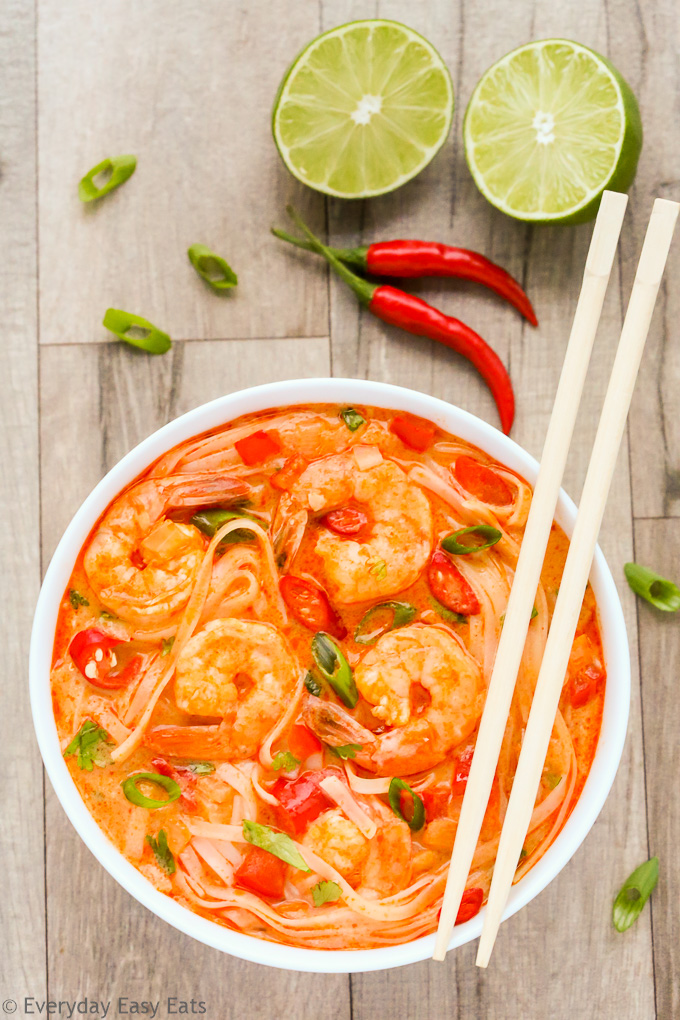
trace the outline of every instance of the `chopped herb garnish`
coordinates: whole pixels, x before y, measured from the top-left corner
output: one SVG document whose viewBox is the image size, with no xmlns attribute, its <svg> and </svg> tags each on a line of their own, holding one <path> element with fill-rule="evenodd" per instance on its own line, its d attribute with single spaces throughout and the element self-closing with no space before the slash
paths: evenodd
<svg viewBox="0 0 680 1020">
<path fill-rule="evenodd" d="M 176 866 L 174 857 L 168 846 L 167 835 L 164 829 L 161 829 L 156 839 L 149 835 L 145 837 L 146 841 L 153 851 L 156 861 L 160 867 L 169 874 L 173 874 L 176 870 Z"/>
<path fill-rule="evenodd" d="M 128 180 L 135 170 L 137 161 L 135 155 L 122 155 L 106 159 L 91 169 L 79 182 L 78 192 L 80 200 L 85 203 L 101 198 Z M 109 174 L 107 178 L 98 185 L 93 181 L 96 176 Z"/>
<path fill-rule="evenodd" d="M 102 325 L 121 340 L 152 354 L 158 355 L 166 353 L 172 345 L 169 335 L 159 329 L 146 319 L 140 316 L 118 309 L 110 308 L 106 310 Z"/>
<path fill-rule="evenodd" d="M 117 619 L 115 615 L 111 613 L 106 610 L 101 610 L 99 613 L 99 618 L 110 621 Z"/>
<path fill-rule="evenodd" d="M 88 599 L 77 591 L 77 590 L 73 588 L 69 590 L 69 600 L 73 608 L 76 609 L 81 606 L 87 607 L 90 604 Z"/>
<path fill-rule="evenodd" d="M 543 777 L 544 781 L 550 790 L 555 789 L 563 779 L 562 775 L 556 773 L 550 772 L 545 773 Z"/>
<path fill-rule="evenodd" d="M 502 532 L 494 527 L 482 524 L 460 529 L 445 537 L 441 542 L 441 547 L 450 554 L 468 554 L 488 549 L 502 539 Z M 471 536 L 474 540 L 470 542 L 460 540 L 465 536 Z M 476 540 L 481 538 L 481 542 Z"/>
<path fill-rule="evenodd" d="M 382 580 L 386 578 L 387 574 L 387 566 L 385 560 L 379 559 L 370 565 L 369 571 L 378 579 Z"/>
<path fill-rule="evenodd" d="M 175 639 L 174 635 L 167 639 L 163 637 L 161 647 L 161 657 L 167 656 L 170 652 L 173 646 Z"/>
<path fill-rule="evenodd" d="M 237 275 L 223 258 L 210 250 L 207 246 L 200 244 L 194 244 L 187 250 L 188 258 L 199 276 L 215 291 L 220 292 L 230 289 L 237 285 L 238 281 Z"/>
<path fill-rule="evenodd" d="M 315 697 L 320 697 L 323 689 L 321 685 L 314 676 L 311 671 L 308 671 L 304 679 L 304 684 L 308 692 Z"/>
<path fill-rule="evenodd" d="M 429 601 L 438 614 L 445 620 L 450 623 L 459 624 L 463 624 L 468 622 L 468 618 L 466 615 L 454 612 L 445 607 L 434 598 L 430 597 Z"/>
<path fill-rule="evenodd" d="M 294 867 L 304 872 L 310 872 L 311 870 L 298 850 L 293 840 L 284 833 L 273 830 L 270 826 L 264 825 L 247 820 L 243 820 L 243 834 L 246 841 L 270 853 Z"/>
<path fill-rule="evenodd" d="M 535 619 L 538 615 L 538 609 L 534 606 L 531 613 L 530 620 Z M 504 612 L 500 617 L 500 623 L 502 628 L 505 621 L 506 615 Z"/>
<path fill-rule="evenodd" d="M 680 607 L 680 590 L 675 584 L 649 569 L 634 563 L 625 563 L 624 572 L 629 585 L 633 591 L 658 609 L 669 612 L 676 612 Z"/>
<path fill-rule="evenodd" d="M 107 746 L 115 743 L 106 731 L 91 720 L 86 720 L 62 754 L 65 759 L 77 753 L 77 760 L 79 769 L 92 772 L 94 765 L 102 768 L 110 764 L 110 757 Z"/>
<path fill-rule="evenodd" d="M 391 780 L 388 792 L 389 803 L 394 813 L 406 823 L 412 831 L 419 831 L 425 823 L 425 811 L 423 801 L 404 780 L 395 777 Z M 402 811 L 402 794 L 410 796 L 412 803 L 412 810 L 410 820 Z"/>
<path fill-rule="evenodd" d="M 344 760 L 351 759 L 355 759 L 357 751 L 361 751 L 364 745 L 356 744 L 347 744 L 338 746 L 326 745 L 330 752 Z"/>
<path fill-rule="evenodd" d="M 285 772 L 293 771 L 301 762 L 289 751 L 279 751 L 274 756 L 271 767 L 275 771 L 283 770 Z"/>
<path fill-rule="evenodd" d="M 417 612 L 416 607 L 410 604 L 393 601 L 387 601 L 371 607 L 363 617 L 355 629 L 354 640 L 357 644 L 368 645 L 374 644 L 381 636 L 389 631 L 410 623 L 414 618 Z"/>
<path fill-rule="evenodd" d="M 319 907 L 328 902 L 336 902 L 342 895 L 342 891 L 340 886 L 336 883 L 332 881 L 321 881 L 312 888 L 312 894 L 315 907 Z"/>
<path fill-rule="evenodd" d="M 346 408 L 340 412 L 340 416 L 349 430 L 354 432 L 361 427 L 361 425 L 365 424 L 365 419 L 354 408 Z"/>
<path fill-rule="evenodd" d="M 523 847 L 520 852 L 519 859 L 521 860 L 527 857 L 528 855 L 528 851 Z"/>
<path fill-rule="evenodd" d="M 659 857 L 653 857 L 636 869 L 628 878 L 621 888 L 613 904 L 613 923 L 618 932 L 623 932 L 630 928 L 643 909 L 658 881 L 659 869 Z"/>
<path fill-rule="evenodd" d="M 314 636 L 311 646 L 311 651 L 316 665 L 323 678 L 328 682 L 345 706 L 349 708 L 354 708 L 358 700 L 358 693 L 351 669 L 344 655 L 332 639 L 325 633 L 320 631 Z"/>
<path fill-rule="evenodd" d="M 210 762 L 199 761 L 197 762 L 192 762 L 183 767 L 185 767 L 194 774 L 200 776 L 209 775 L 215 772 L 216 766 Z"/>
</svg>

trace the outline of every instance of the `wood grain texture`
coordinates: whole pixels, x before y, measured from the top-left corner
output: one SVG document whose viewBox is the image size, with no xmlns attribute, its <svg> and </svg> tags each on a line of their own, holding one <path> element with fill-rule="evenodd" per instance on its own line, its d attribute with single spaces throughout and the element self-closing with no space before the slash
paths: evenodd
<svg viewBox="0 0 680 1020">
<path fill-rule="evenodd" d="M 287 66 L 318 25 L 317 5 L 311 0 L 276 6 L 263 1 L 226 5 L 216 0 L 182 2 L 117 0 L 107 12 L 85 0 L 39 0 L 39 81 L 41 246 L 40 250 L 42 343 L 87 342 L 111 338 L 100 324 L 109 305 L 143 315 L 178 339 L 324 335 L 327 331 L 326 288 L 319 285 L 321 270 L 301 274 L 284 261 L 269 228 L 291 200 L 315 222 L 311 192 L 296 183 L 283 166 L 270 136 L 270 112 L 277 85 Z M 125 185 L 98 203 L 83 206 L 76 195 L 79 177 L 107 157 L 126 152 L 138 155 L 137 171 Z M 195 242 L 204 243 L 224 256 L 239 275 L 239 286 L 225 296 L 214 295 L 192 270 L 185 252 Z"/>
<path fill-rule="evenodd" d="M 46 985 L 45 952 L 43 782 L 40 756 L 33 736 L 27 689 L 27 656 L 32 614 L 40 581 L 36 297 L 37 282 L 35 128 L 35 24 L 33 4 L 24 0 L 8 0 L 0 10 L 0 65 L 3 79 L 0 97 L 0 229 L 2 233 L 2 258 L 0 262 L 0 320 L 2 324 L 2 372 L 0 376 L 0 515 L 4 523 L 1 542 L 2 584 L 0 623 L 1 632 L 3 709 L 0 715 L 0 788 L 4 792 L 0 843 L 2 858 L 0 893 L 0 929 L 4 934 L 0 965 L 0 987 L 3 1001 L 8 997 L 20 1002 L 29 994 L 43 999 Z"/>
<path fill-rule="evenodd" d="M 166 1002 L 168 996 L 206 1002 L 208 1020 L 215 1018 L 271 1017 L 280 1015 L 300 1020 L 313 1016 L 350 1020 L 349 985 L 346 976 L 305 975 L 281 971 L 267 971 L 202 946 L 159 921 L 116 884 L 92 857 L 71 827 L 51 790 L 47 799 L 47 907 L 51 933 L 48 960 L 51 996 L 67 999 L 88 993 L 116 1001 L 119 997 Z M 170 418 L 221 394 L 276 378 L 328 375 L 328 340 L 305 340 L 222 341 L 200 344 L 177 344 L 166 358 L 142 357 L 122 345 L 45 347 L 41 352 L 43 526 L 46 559 L 83 496 L 128 449 Z M 72 386 L 76 379 L 82 393 L 77 416 L 60 396 Z"/>
<path fill-rule="evenodd" d="M 660 857 L 660 880 L 651 902 L 652 927 L 654 935 L 658 1017 L 680 1017 L 680 880 L 680 809 L 672 788 L 680 769 L 680 703 L 677 696 L 677 679 L 680 674 L 680 629 L 677 614 L 660 611 L 638 599 L 638 613 L 640 636 L 640 663 L 644 682 L 642 687 L 649 830 L 649 854 Z M 635 560 L 679 581 L 680 547 L 680 521 L 671 520 L 640 520 L 635 523 Z M 625 855 L 620 863 L 619 876 L 622 881 L 642 861 Z"/>
</svg>

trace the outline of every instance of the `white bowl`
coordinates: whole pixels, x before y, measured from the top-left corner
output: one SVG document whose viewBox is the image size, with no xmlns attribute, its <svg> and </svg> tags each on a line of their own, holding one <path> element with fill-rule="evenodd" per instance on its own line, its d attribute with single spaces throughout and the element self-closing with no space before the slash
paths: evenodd
<svg viewBox="0 0 680 1020">
<path fill-rule="evenodd" d="M 477 446 L 533 483 L 539 466 L 531 456 L 495 428 L 459 408 L 425 394 L 382 383 L 340 379 L 308 379 L 263 385 L 219 398 L 189 412 L 155 432 L 124 457 L 96 487 L 74 516 L 55 552 L 44 579 L 35 614 L 30 651 L 30 691 L 34 723 L 45 767 L 61 804 L 82 839 L 108 872 L 143 905 L 179 930 L 208 945 L 246 960 L 281 968 L 312 972 L 360 972 L 396 967 L 430 958 L 435 943 L 433 934 L 402 945 L 355 951 L 328 951 L 289 947 L 232 931 L 195 914 L 156 890 L 117 850 L 95 822 L 81 798 L 62 757 L 52 710 L 49 683 L 53 642 L 59 605 L 79 552 L 96 521 L 115 496 L 163 453 L 185 440 L 226 423 L 243 414 L 287 405 L 325 402 L 370 405 L 403 410 L 431 420 L 449 432 Z M 624 618 L 614 581 L 598 546 L 590 578 L 598 604 L 608 678 L 601 733 L 593 764 L 580 798 L 566 825 L 546 854 L 512 890 L 504 917 L 508 918 L 542 891 L 573 856 L 598 816 L 614 780 L 626 734 L 630 693 L 630 662 Z M 455 928 L 449 947 L 456 947 L 480 936 L 484 910 L 475 918 Z M 573 502 L 561 492 L 556 521 L 571 535 L 576 512 Z"/>
</svg>

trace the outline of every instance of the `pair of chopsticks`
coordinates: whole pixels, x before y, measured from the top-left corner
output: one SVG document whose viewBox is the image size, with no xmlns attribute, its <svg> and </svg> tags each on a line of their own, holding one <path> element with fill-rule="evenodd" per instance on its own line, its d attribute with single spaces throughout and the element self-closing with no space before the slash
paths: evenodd
<svg viewBox="0 0 680 1020">
<path fill-rule="evenodd" d="M 656 199 L 650 219 L 592 451 L 579 508 L 502 829 L 476 962 L 479 967 L 487 967 L 531 819 L 598 535 L 642 355 L 680 206 L 674 202 Z M 467 880 L 493 782 L 577 414 L 627 202 L 627 195 L 604 191 L 588 254 L 583 282 L 546 438 L 535 488 L 489 686 L 454 843 L 433 958 L 444 959 Z"/>
</svg>

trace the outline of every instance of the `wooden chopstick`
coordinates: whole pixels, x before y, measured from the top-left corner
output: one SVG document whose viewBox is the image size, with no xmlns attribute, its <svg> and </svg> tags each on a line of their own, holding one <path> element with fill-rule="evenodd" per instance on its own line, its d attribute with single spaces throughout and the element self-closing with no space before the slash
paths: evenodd
<svg viewBox="0 0 680 1020">
<path fill-rule="evenodd" d="M 592 451 L 574 531 L 569 550 L 537 683 L 501 835 L 477 958 L 477 966 L 487 967 L 529 824 L 539 785 L 597 539 L 647 335 L 680 206 L 674 202 L 656 199 L 649 223 Z"/>
<path fill-rule="evenodd" d="M 454 844 L 433 956 L 436 961 L 444 959 L 469 872 L 492 785 L 524 646 L 578 408 L 627 202 L 627 195 L 604 191 L 590 245 L 581 290 L 544 446 L 540 467 L 486 699 Z"/>
</svg>

